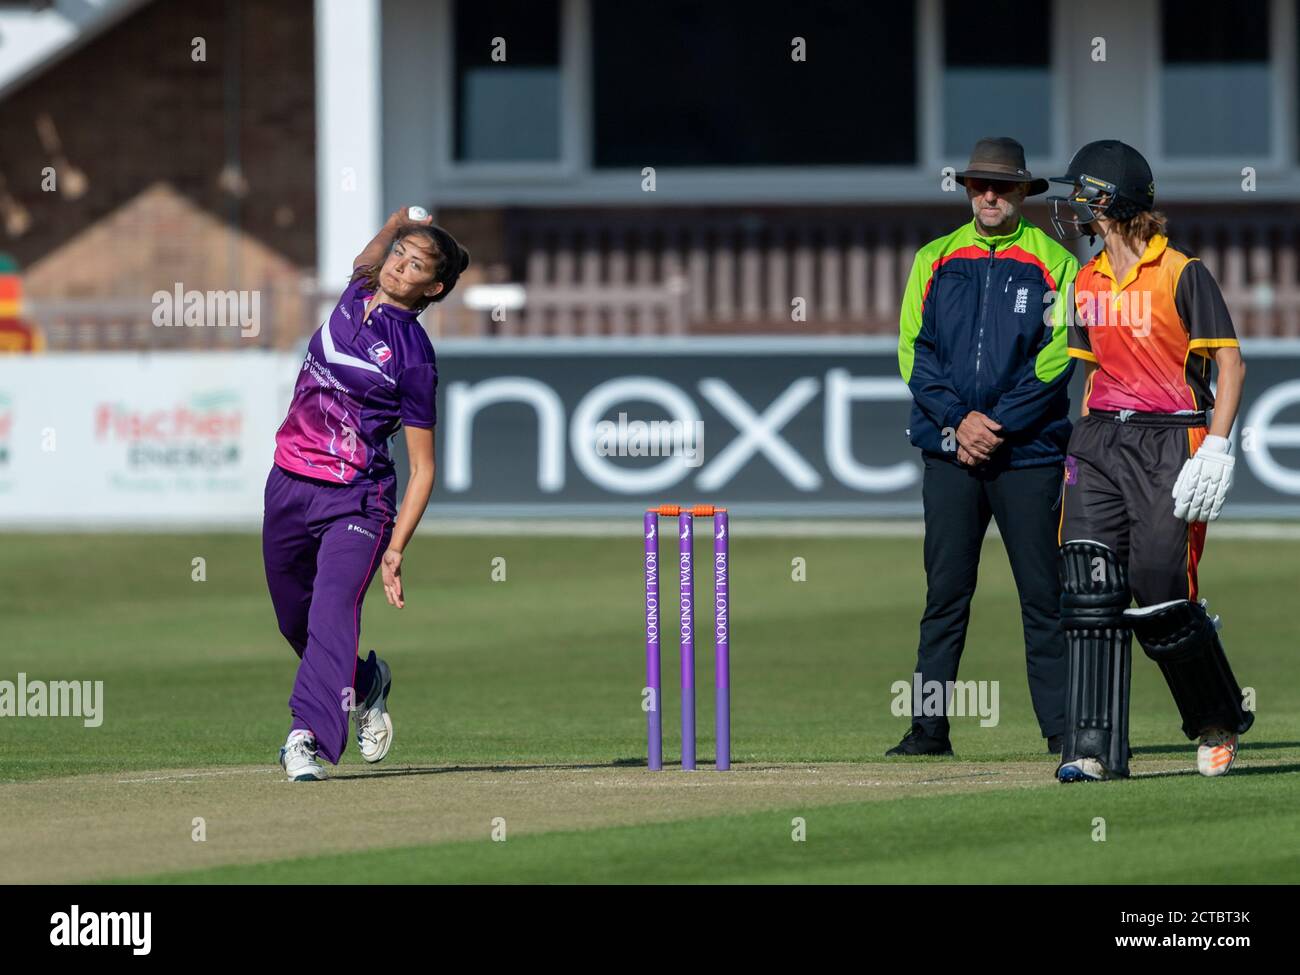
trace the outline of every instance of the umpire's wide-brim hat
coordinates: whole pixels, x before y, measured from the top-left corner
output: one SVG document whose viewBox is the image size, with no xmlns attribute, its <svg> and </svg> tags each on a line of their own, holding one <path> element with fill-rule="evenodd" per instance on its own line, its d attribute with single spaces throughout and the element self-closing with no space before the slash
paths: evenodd
<svg viewBox="0 0 1300 975">
<path fill-rule="evenodd" d="M 1010 137 L 987 137 L 979 140 L 972 151 L 967 168 L 956 174 L 956 180 L 964 186 L 967 177 L 1028 183 L 1027 196 L 1037 195 L 1045 192 L 1050 187 L 1046 178 L 1034 178 L 1026 167 L 1023 145 Z"/>
</svg>

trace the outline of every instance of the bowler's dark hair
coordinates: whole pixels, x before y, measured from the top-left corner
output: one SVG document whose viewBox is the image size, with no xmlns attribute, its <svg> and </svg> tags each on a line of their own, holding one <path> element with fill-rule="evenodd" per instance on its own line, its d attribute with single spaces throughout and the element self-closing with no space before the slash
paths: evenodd
<svg viewBox="0 0 1300 975">
<path fill-rule="evenodd" d="M 420 313 L 430 304 L 443 300 L 454 288 L 461 273 L 470 265 L 470 255 L 448 231 L 436 225 L 406 225 L 396 233 L 388 252 L 390 254 L 397 243 L 408 237 L 422 236 L 431 242 L 435 264 L 434 281 L 442 283 L 442 290 L 432 298 L 421 298 L 412 309 Z M 367 290 L 378 291 L 378 277 L 384 261 L 380 261 L 373 265 L 356 269 L 350 280 L 365 279 Z"/>
</svg>

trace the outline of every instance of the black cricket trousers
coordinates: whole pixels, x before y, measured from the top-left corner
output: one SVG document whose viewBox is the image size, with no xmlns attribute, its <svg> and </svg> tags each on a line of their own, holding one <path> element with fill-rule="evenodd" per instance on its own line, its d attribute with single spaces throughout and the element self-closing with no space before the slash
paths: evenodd
<svg viewBox="0 0 1300 975">
<path fill-rule="evenodd" d="M 1020 597 L 1029 690 L 1041 732 L 1045 738 L 1062 733 L 1065 725 L 1066 643 L 1059 621 L 1058 533 L 1063 475 L 1063 464 L 989 470 L 964 467 L 924 453 L 923 499 L 925 532 L 924 557 L 927 580 L 926 606 L 921 622 L 916 670 L 924 681 L 955 681 L 966 637 L 982 545 L 991 516 L 997 521 Z M 947 715 L 913 717 L 930 736 L 948 738 L 949 722 Z"/>
</svg>

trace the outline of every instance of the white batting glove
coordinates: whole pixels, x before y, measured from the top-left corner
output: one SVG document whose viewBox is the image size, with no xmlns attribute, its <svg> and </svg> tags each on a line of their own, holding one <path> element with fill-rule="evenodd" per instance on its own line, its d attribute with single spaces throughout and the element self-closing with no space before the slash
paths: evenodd
<svg viewBox="0 0 1300 975">
<path fill-rule="evenodd" d="M 1234 459 L 1228 452 L 1228 442 L 1226 438 L 1211 435 L 1206 437 L 1196 454 L 1185 462 L 1172 491 L 1175 516 L 1187 522 L 1212 521 L 1218 517 L 1227 494 L 1233 482 Z"/>
</svg>

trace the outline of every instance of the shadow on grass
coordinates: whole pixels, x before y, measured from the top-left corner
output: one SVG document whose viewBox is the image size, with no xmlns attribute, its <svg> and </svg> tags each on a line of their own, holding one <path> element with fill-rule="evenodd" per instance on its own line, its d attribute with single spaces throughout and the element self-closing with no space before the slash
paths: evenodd
<svg viewBox="0 0 1300 975">
<path fill-rule="evenodd" d="M 339 773 L 330 776 L 333 781 L 346 781 L 421 775 L 438 775 L 452 773 L 501 773 L 646 769 L 645 759 L 625 758 L 602 763 L 583 763 L 417 766 Z M 947 766 L 954 771 L 969 762 L 949 756 L 906 756 L 887 761 L 872 761 L 848 764 L 879 765 Z M 1289 774 L 1300 771 L 1300 763 L 1269 766 L 1237 767 L 1231 775 Z M 1144 772 L 1133 775 L 1132 781 L 1151 780 L 1186 775 L 1198 775 L 1193 765 L 1185 769 Z M 947 778 L 963 778 L 997 775 L 998 760 L 979 762 L 992 768 L 926 780 L 919 784 L 927 784 Z M 1149 746 L 1133 749 L 1133 754 L 1186 753 L 1186 746 Z M 743 763 L 744 771 L 763 771 L 784 767 L 781 763 Z M 1298 747 L 1294 743 L 1262 743 L 1257 748 L 1281 748 Z M 709 773 L 716 771 L 712 762 L 699 762 L 695 771 Z M 663 771 L 683 771 L 679 762 L 664 761 Z M 816 766 L 818 761 L 794 764 Z"/>
<path fill-rule="evenodd" d="M 1237 766 L 1228 774 L 1231 778 L 1252 775 L 1290 774 L 1300 771 L 1300 762 L 1281 765 L 1245 767 Z M 1131 775 L 1129 781 L 1153 781 L 1175 777 L 1182 777 L 1186 776 L 1199 777 L 1199 773 L 1194 765 L 1184 769 L 1141 772 Z"/>
<path fill-rule="evenodd" d="M 586 771 L 647 768 L 645 759 L 618 759 L 607 763 L 506 764 L 496 765 L 461 765 L 410 767 L 348 773 L 337 773 L 331 777 L 336 781 L 356 780 L 414 775 L 434 775 L 450 773 L 504 773 L 546 771 Z M 713 763 L 699 762 L 696 771 L 714 772 Z M 666 762 L 663 767 L 666 771 L 675 768 L 681 772 L 680 762 Z"/>
<path fill-rule="evenodd" d="M 1189 749 L 1194 749 L 1196 744 L 1192 739 L 1174 744 L 1165 744 L 1147 745 L 1131 747 L 1131 755 L 1178 754 L 1183 754 Z M 1262 750 L 1272 750 L 1300 748 L 1300 742 L 1269 742 L 1255 741 L 1245 737 L 1241 744 L 1241 754 L 1246 754 L 1251 751 Z"/>
<path fill-rule="evenodd" d="M 1259 766 L 1238 768 L 1229 773 L 1232 777 L 1251 775 L 1276 774 L 1300 772 L 1300 763 L 1291 763 L 1291 764 L 1271 766 Z"/>
</svg>

